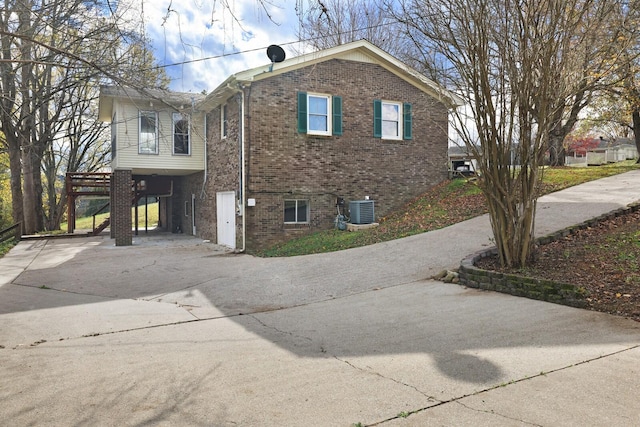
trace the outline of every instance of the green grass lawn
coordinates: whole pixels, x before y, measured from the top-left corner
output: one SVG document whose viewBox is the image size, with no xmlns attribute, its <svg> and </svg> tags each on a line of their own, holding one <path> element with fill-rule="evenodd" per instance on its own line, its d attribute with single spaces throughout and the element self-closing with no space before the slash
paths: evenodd
<svg viewBox="0 0 640 427">
<path fill-rule="evenodd" d="M 154 203 L 149 203 L 147 208 L 148 212 L 148 226 L 153 227 L 157 226 L 159 213 L 158 202 Z M 87 216 L 89 217 L 76 218 L 76 230 L 91 230 L 93 227 L 93 216 Z M 145 226 L 145 206 L 143 205 L 138 207 L 138 227 L 141 228 Z M 96 225 L 102 223 L 106 218 L 110 216 L 110 213 L 102 213 L 96 216 Z M 132 206 L 132 226 L 135 226 L 135 210 Z M 66 232 L 67 228 L 67 223 L 65 222 L 61 224 L 61 230 Z"/>
<path fill-rule="evenodd" d="M 382 218 L 377 219 L 380 225 L 375 228 L 353 232 L 340 231 L 335 229 L 318 232 L 289 241 L 260 252 L 256 255 L 268 257 L 279 256 L 291 256 L 334 251 L 387 241 L 441 228 L 486 213 L 486 208 L 484 198 L 479 189 L 472 181 L 464 179 L 456 179 L 443 182 L 408 203 L 400 209 Z M 626 161 L 608 165 L 578 168 L 563 167 L 545 169 L 543 186 L 545 194 L 551 192 L 593 180 L 638 169 L 640 166 L 631 161 Z M 149 227 L 155 227 L 158 223 L 158 203 L 148 204 Z M 93 221 L 91 216 L 76 219 L 76 229 L 92 229 Z M 139 227 L 144 227 L 145 219 L 145 206 L 139 206 Z M 96 224 L 100 223 L 110 214 L 106 213 L 96 216 Z M 14 245 L 9 244 L 0 246 L 0 256 Z M 62 223 L 60 229 L 66 231 L 67 223 Z M 132 216 L 135 221 L 135 215 L 132 207 Z"/>
<path fill-rule="evenodd" d="M 11 239 L 1 243 L 0 244 L 0 258 L 6 254 L 12 248 L 18 243 L 15 239 Z"/>
<path fill-rule="evenodd" d="M 256 255 L 267 257 L 300 255 L 334 251 L 367 245 L 408 236 L 445 227 L 485 213 L 487 211 L 484 197 L 472 180 L 458 178 L 441 183 L 410 202 L 397 211 L 377 220 L 380 225 L 374 228 L 352 232 L 339 231 L 335 229 L 318 232 L 279 244 L 258 253 Z M 640 168 L 633 160 L 613 164 L 578 168 L 570 167 L 546 168 L 544 172 L 543 192 L 548 193 L 589 181 L 634 170 Z"/>
</svg>

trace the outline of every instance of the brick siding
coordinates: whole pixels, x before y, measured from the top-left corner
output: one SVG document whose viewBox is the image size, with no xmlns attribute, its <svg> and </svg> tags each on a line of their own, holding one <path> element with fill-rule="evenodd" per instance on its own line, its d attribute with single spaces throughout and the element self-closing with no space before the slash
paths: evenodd
<svg viewBox="0 0 640 427">
<path fill-rule="evenodd" d="M 366 195 L 375 201 L 376 221 L 447 177 L 447 108 L 440 102 L 377 64 L 334 59 L 255 82 L 245 89 L 246 150 L 247 198 L 255 198 L 256 206 L 246 208 L 247 250 L 257 250 L 299 234 L 333 227 L 336 198 L 341 197 L 347 201 L 363 199 Z M 216 192 L 233 190 L 239 196 L 239 103 L 235 97 L 228 101 L 229 137 L 220 138 L 220 108 L 214 110 L 208 115 L 209 173 L 206 197 L 215 199 Z M 298 133 L 297 128 L 297 91 L 322 93 L 343 98 L 343 136 L 322 137 Z M 411 103 L 413 110 L 413 140 L 384 140 L 373 137 L 373 99 Z M 304 199 L 310 202 L 309 224 L 283 224 L 284 199 Z M 215 208 L 207 215 L 215 226 Z M 241 217 L 237 225 L 240 232 Z"/>
<path fill-rule="evenodd" d="M 111 178 L 111 190 L 110 194 L 111 200 L 111 231 L 112 235 L 115 239 L 116 246 L 127 246 L 132 245 L 133 232 L 132 229 L 132 218 L 131 207 L 133 194 L 132 189 L 132 171 L 129 169 L 117 169 L 113 171 Z"/>
</svg>

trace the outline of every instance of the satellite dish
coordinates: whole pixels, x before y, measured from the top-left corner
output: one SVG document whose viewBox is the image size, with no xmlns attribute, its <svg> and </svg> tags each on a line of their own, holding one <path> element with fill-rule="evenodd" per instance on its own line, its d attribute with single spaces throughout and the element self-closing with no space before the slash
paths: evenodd
<svg viewBox="0 0 640 427">
<path fill-rule="evenodd" d="M 278 63 L 284 61 L 286 56 L 284 51 L 280 46 L 276 45 L 270 45 L 267 49 L 267 56 L 268 56 L 272 63 Z"/>
</svg>

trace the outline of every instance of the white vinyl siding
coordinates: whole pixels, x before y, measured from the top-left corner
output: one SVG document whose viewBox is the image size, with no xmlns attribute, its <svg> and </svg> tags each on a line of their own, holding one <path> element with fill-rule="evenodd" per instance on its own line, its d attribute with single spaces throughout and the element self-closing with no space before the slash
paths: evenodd
<svg viewBox="0 0 640 427">
<path fill-rule="evenodd" d="M 116 140 L 117 150 L 112 162 L 112 168 L 130 168 L 134 174 L 149 174 L 156 173 L 166 175 L 184 175 L 204 170 L 204 114 L 196 113 L 191 116 L 190 125 L 190 156 L 177 156 L 173 154 L 174 142 L 173 110 L 157 110 L 157 155 L 139 154 L 139 111 L 147 111 L 150 104 L 146 103 L 147 110 L 141 105 L 129 100 L 114 100 L 114 110 L 117 111 Z"/>
</svg>

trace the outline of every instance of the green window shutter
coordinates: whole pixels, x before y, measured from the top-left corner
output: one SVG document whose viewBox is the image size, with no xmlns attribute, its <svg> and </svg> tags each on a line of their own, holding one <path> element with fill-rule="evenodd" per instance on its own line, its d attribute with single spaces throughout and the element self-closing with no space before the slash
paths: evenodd
<svg viewBox="0 0 640 427">
<path fill-rule="evenodd" d="M 378 138 L 382 137 L 382 100 L 373 100 L 374 118 L 374 137 Z"/>
<path fill-rule="evenodd" d="M 333 114 L 332 127 L 333 135 L 342 135 L 343 131 L 342 114 L 342 98 L 339 96 L 332 96 L 332 116 Z"/>
<path fill-rule="evenodd" d="M 412 105 L 409 103 L 403 103 L 403 115 L 404 119 L 403 128 L 403 138 L 406 140 L 412 140 Z"/>
<path fill-rule="evenodd" d="M 304 92 L 297 92 L 298 114 L 298 133 L 307 133 L 307 94 Z"/>
</svg>

